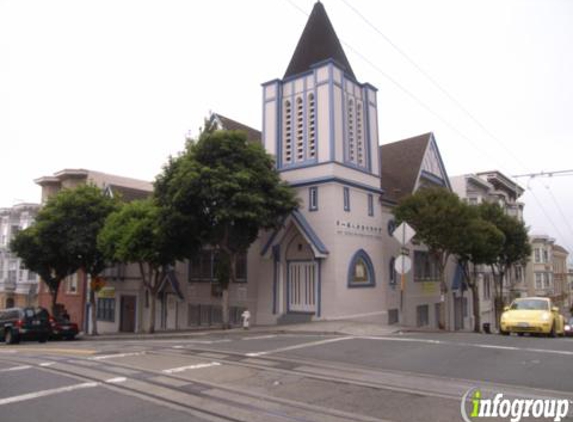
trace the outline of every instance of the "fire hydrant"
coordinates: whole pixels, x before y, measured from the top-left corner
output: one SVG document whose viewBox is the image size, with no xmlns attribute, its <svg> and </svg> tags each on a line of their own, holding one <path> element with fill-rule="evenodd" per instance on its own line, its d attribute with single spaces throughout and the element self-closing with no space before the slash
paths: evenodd
<svg viewBox="0 0 573 422">
<path fill-rule="evenodd" d="M 249 310 L 247 308 L 241 315 L 242 319 L 242 323 L 243 329 L 249 329 L 250 320 L 251 314 Z"/>
</svg>

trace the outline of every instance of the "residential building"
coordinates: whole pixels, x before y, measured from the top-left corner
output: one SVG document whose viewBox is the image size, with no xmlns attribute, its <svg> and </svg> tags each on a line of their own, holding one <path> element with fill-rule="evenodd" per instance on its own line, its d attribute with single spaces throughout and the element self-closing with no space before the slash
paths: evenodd
<svg viewBox="0 0 573 422">
<path fill-rule="evenodd" d="M 565 315 L 567 315 L 570 308 L 570 294 L 568 278 L 568 272 L 567 261 L 569 254 L 565 248 L 557 244 L 553 244 L 553 272 L 554 290 L 553 301 L 555 306 L 559 307 L 561 312 Z"/>
<path fill-rule="evenodd" d="M 523 188 L 498 170 L 455 176 L 451 178 L 452 187 L 458 196 L 470 205 L 478 205 L 482 203 L 496 203 L 509 215 L 523 221 L 523 210 L 524 204 L 518 200 L 524 192 Z M 497 324 L 495 313 L 495 276 L 490 266 L 479 265 L 476 269 L 479 296 L 480 322 L 494 328 Z M 503 283 L 503 296 L 506 304 L 515 298 L 527 295 L 527 286 L 525 282 L 524 265 L 515 264 L 505 276 Z"/>
<path fill-rule="evenodd" d="M 31 306 L 37 303 L 38 276 L 33 272 L 25 268 L 22 260 L 11 251 L 9 247 L 11 241 L 19 231 L 26 229 L 32 224 L 40 206 L 41 205 L 29 203 L 22 203 L 9 208 L 0 208 L 0 309 L 18 306 Z"/>
<path fill-rule="evenodd" d="M 437 262 L 424 245 L 412 242 L 405 246 L 412 263 L 412 270 L 405 275 L 403 284 L 400 275 L 393 269 L 395 261 L 400 258 L 402 247 L 398 241 L 392 238 L 383 242 L 384 254 L 388 260 L 388 290 L 386 296 L 386 304 L 389 316 L 389 323 L 398 323 L 410 326 L 425 326 L 437 328 L 448 319 L 447 326 L 459 329 L 470 327 L 468 300 L 463 287 L 455 273 L 455 265 L 449 265 L 446 270 L 446 279 L 449 285 L 447 294 L 441 291 Z M 392 235 L 396 226 L 392 214 L 392 209 L 401 199 L 424 187 L 441 187 L 451 190 L 450 182 L 433 133 L 428 133 L 400 141 L 386 144 L 379 147 L 382 164 L 381 179 L 381 186 L 384 192 L 381 197 L 384 215 L 388 217 L 388 234 Z"/>
<path fill-rule="evenodd" d="M 552 299 L 554 306 L 559 307 L 561 312 L 567 315 L 569 301 L 568 270 L 567 265 L 568 251 L 559 245 L 555 243 L 555 239 L 546 235 L 536 234 L 530 236 L 530 242 L 532 250 L 532 255 L 526 269 L 526 277 L 528 292 L 528 296 L 538 296 L 549 297 Z"/>
<path fill-rule="evenodd" d="M 152 191 L 152 183 L 144 181 L 85 169 L 64 169 L 50 176 L 46 176 L 36 179 L 35 182 L 42 187 L 42 203 L 46 202 L 48 198 L 62 189 L 74 188 L 83 184 L 92 184 L 103 189 L 111 196 L 118 196 L 127 201 L 149 196 Z M 85 331 L 88 327 L 88 319 L 89 311 L 87 298 L 89 285 L 87 275 L 81 271 L 78 272 L 64 279 L 60 286 L 57 300 L 68 312 L 72 321 L 77 322 Z M 125 283 L 125 291 L 129 293 L 136 291 L 138 296 L 142 296 L 140 282 L 135 274 L 135 269 L 131 269 L 125 279 L 132 283 Z M 49 290 L 45 284 L 41 282 L 39 290 L 39 304 L 51 310 L 51 296 Z M 102 301 L 101 306 L 108 306 L 110 301 Z M 97 314 L 101 314 L 99 308 Z"/>
</svg>

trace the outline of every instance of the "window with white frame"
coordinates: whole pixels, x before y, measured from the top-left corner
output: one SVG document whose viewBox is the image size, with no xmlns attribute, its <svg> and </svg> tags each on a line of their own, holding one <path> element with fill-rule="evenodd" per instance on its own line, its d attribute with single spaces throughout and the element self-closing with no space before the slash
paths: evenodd
<svg viewBox="0 0 573 422">
<path fill-rule="evenodd" d="M 542 290 L 543 288 L 543 273 L 537 272 L 535 274 L 535 285 L 537 290 Z"/>
<path fill-rule="evenodd" d="M 350 211 L 350 192 L 348 187 L 344 187 L 343 190 L 343 199 L 344 211 Z"/>
<path fill-rule="evenodd" d="M 78 292 L 78 282 L 77 273 L 74 273 L 74 274 L 67 277 L 66 280 L 66 293 L 71 294 L 77 294 Z"/>
<path fill-rule="evenodd" d="M 543 252 L 543 263 L 548 263 L 549 261 L 549 256 L 548 251 L 545 247 L 542 252 Z"/>
<path fill-rule="evenodd" d="M 534 259 L 535 263 L 541 263 L 541 249 L 539 248 L 535 248 L 534 251 Z"/>
</svg>

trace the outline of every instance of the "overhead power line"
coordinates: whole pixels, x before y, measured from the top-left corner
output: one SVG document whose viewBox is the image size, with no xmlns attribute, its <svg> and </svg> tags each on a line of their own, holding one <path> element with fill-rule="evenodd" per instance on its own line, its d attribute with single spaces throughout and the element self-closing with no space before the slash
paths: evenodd
<svg viewBox="0 0 573 422">
<path fill-rule="evenodd" d="M 527 177 L 531 178 L 540 177 L 552 177 L 557 175 L 558 176 L 566 176 L 573 175 L 573 169 L 568 169 L 570 170 L 547 171 L 543 171 L 536 173 L 531 173 L 516 175 L 511 176 L 511 177 L 516 178 Z"/>
</svg>

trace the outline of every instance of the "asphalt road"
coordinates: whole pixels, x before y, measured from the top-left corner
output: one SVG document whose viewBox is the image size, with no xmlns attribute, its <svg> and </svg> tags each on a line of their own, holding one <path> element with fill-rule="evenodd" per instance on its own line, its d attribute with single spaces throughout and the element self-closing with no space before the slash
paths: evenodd
<svg viewBox="0 0 573 422">
<path fill-rule="evenodd" d="M 169 340 L 131 340 L 25 343 L 15 346 L 0 346 L 0 420 L 4 422 L 36 420 L 61 422 L 74 421 L 226 421 L 264 422 L 273 421 L 319 422 L 330 421 L 461 421 L 460 407 L 462 395 L 470 389 L 479 388 L 485 393 L 503 392 L 507 397 L 573 399 L 573 339 L 557 339 L 468 334 L 428 333 L 397 334 L 377 337 L 361 336 L 235 332 L 219 332 Z M 573 422 L 573 403 L 567 420 Z"/>
</svg>

